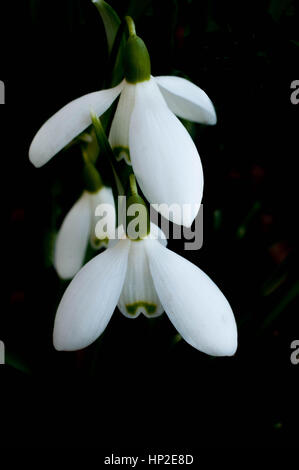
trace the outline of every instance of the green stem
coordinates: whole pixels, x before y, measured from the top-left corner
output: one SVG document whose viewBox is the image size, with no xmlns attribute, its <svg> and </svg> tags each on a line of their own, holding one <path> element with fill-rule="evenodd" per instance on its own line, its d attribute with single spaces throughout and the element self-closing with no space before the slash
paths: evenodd
<svg viewBox="0 0 299 470">
<path fill-rule="evenodd" d="M 85 149 L 82 149 L 82 154 L 84 162 L 84 167 L 83 172 L 85 183 L 85 189 L 91 193 L 95 193 L 99 191 L 104 185 L 101 176 L 99 172 L 92 162 L 91 162 Z"/>
<path fill-rule="evenodd" d="M 281 312 L 283 312 L 286 307 L 298 296 L 299 288 L 299 282 L 295 282 L 292 286 L 291 288 L 285 296 L 281 301 L 272 311 L 266 318 L 262 324 L 257 334 L 261 334 L 262 331 L 272 323 Z"/>
<path fill-rule="evenodd" d="M 260 201 L 256 201 L 243 221 L 243 223 L 238 227 L 236 235 L 238 239 L 243 239 L 251 222 L 254 218 L 257 213 L 261 208 L 261 204 Z"/>
<path fill-rule="evenodd" d="M 92 123 L 94 127 L 100 150 L 100 153 L 104 153 L 108 158 L 112 171 L 115 181 L 117 189 L 119 195 L 124 195 L 124 191 L 122 183 L 116 171 L 113 163 L 114 155 L 109 143 L 107 137 L 103 128 L 100 120 L 91 109 L 91 115 Z"/>
<path fill-rule="evenodd" d="M 131 173 L 129 177 L 130 190 L 131 190 L 132 195 L 138 195 L 138 192 L 136 180 L 134 173 Z"/>
<path fill-rule="evenodd" d="M 81 150 L 83 159 L 85 164 L 91 163 L 90 162 L 90 161 L 86 150 L 82 145 Z"/>
<path fill-rule="evenodd" d="M 133 20 L 130 16 L 126 16 L 125 18 L 125 22 L 126 21 L 129 34 L 129 36 L 136 36 L 136 31 L 135 24 Z"/>
</svg>

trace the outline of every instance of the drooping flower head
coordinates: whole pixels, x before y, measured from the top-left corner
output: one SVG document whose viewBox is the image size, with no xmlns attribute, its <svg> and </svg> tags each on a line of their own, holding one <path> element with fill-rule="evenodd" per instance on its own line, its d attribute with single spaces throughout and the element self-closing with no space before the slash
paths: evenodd
<svg viewBox="0 0 299 470">
<path fill-rule="evenodd" d="M 126 46 L 124 56 L 124 70 L 125 78 L 116 87 L 88 94 L 67 104 L 44 124 L 33 139 L 29 153 L 30 159 L 35 166 L 42 166 L 86 128 L 91 124 L 90 109 L 94 111 L 100 117 L 120 94 L 119 101 L 110 132 L 109 141 L 118 159 L 124 158 L 132 166 L 138 182 L 144 194 L 150 203 L 164 206 L 160 211 L 166 217 L 179 224 L 190 226 L 200 207 L 203 189 L 203 178 L 201 162 L 196 147 L 186 129 L 175 115 L 196 122 L 216 124 L 216 116 L 214 108 L 205 92 L 187 80 L 177 77 L 158 77 L 154 78 L 151 74 L 149 54 L 143 41 L 132 31 Z M 182 206 L 188 203 L 194 210 L 176 218 L 166 209 L 174 203 Z"/>
<path fill-rule="evenodd" d="M 87 246 L 89 240 L 92 247 L 96 250 L 103 247 L 107 248 L 109 243 L 110 238 L 114 238 L 116 219 L 113 194 L 111 188 L 102 185 L 96 192 L 91 192 L 84 190 L 82 194 L 67 214 L 58 233 L 55 245 L 54 256 L 54 267 L 61 278 L 66 279 L 72 278 L 79 270 L 82 266 L 84 261 Z M 102 209 L 107 208 L 107 214 L 112 220 L 107 221 L 107 230 L 100 233 L 95 231 L 97 222 L 96 213 L 98 207 Z"/>
<path fill-rule="evenodd" d="M 59 276 L 63 279 L 70 279 L 77 273 L 84 263 L 88 243 L 95 250 L 107 247 L 111 238 L 115 237 L 116 217 L 115 205 L 112 188 L 104 184 L 99 171 L 95 165 L 98 159 L 102 159 L 104 156 L 102 150 L 100 150 L 95 130 L 92 128 L 91 132 L 81 137 L 81 149 L 83 160 L 83 177 L 84 189 L 78 200 L 74 204 L 66 215 L 58 232 L 55 243 L 53 264 Z M 105 225 L 101 222 L 105 216 Z"/>
<path fill-rule="evenodd" d="M 57 311 L 54 328 L 54 344 L 57 350 L 75 350 L 87 347 L 104 331 L 116 307 L 127 317 L 136 319 L 141 313 L 148 317 L 158 316 L 165 312 L 183 338 L 194 347 L 208 354 L 217 356 L 234 354 L 237 346 L 237 333 L 234 315 L 225 297 L 209 277 L 194 265 L 167 249 L 165 238 L 157 226 L 150 224 L 147 210 L 136 239 L 129 230 L 132 220 L 130 211 L 135 203 L 146 208 L 146 202 L 139 196 L 134 174 L 143 193 L 149 202 L 157 207 L 161 214 L 178 224 L 190 226 L 200 207 L 203 189 L 203 178 L 201 162 L 196 147 L 186 129 L 176 116 L 196 122 L 216 124 L 216 115 L 213 105 L 205 92 L 187 80 L 177 77 L 152 77 L 149 53 L 144 43 L 136 34 L 135 28 L 129 17 L 128 22 L 129 36 L 124 50 L 123 61 L 124 78 L 118 85 L 112 88 L 88 94 L 67 104 L 44 124 L 33 139 L 29 153 L 30 160 L 38 167 L 47 162 L 92 123 L 97 126 L 95 115 L 100 116 L 120 97 L 109 133 L 109 142 L 117 160 L 123 160 L 134 170 L 130 177 L 131 193 L 127 201 L 128 218 L 121 239 L 111 243 L 106 251 L 96 256 L 78 272 L 64 293 Z M 96 184 L 94 188 L 86 188 L 65 219 L 57 239 L 55 263 L 56 269 L 66 277 L 71 277 L 79 268 L 82 263 L 87 240 L 95 235 L 94 214 L 95 204 L 111 197 L 112 192 Z M 98 4 L 105 24 L 105 15 L 111 10 Z M 115 37 L 115 30 L 108 40 L 110 51 Z M 171 211 L 173 205 L 181 207 L 181 211 Z M 94 171 L 93 166 L 86 165 L 88 171 Z M 183 211 L 185 206 L 189 207 L 188 212 Z"/>
<path fill-rule="evenodd" d="M 98 255 L 82 268 L 67 288 L 58 308 L 54 328 L 54 345 L 57 350 L 73 350 L 85 348 L 97 339 L 105 329 L 117 305 L 122 313 L 129 318 L 135 318 L 142 313 L 149 317 L 160 315 L 164 310 L 177 330 L 186 341 L 200 351 L 216 356 L 234 355 L 237 345 L 237 331 L 233 313 L 228 302 L 217 286 L 206 274 L 193 264 L 166 248 L 165 238 L 156 226 L 152 225 L 150 234 L 141 240 L 132 240 L 125 236 L 114 245 Z"/>
</svg>

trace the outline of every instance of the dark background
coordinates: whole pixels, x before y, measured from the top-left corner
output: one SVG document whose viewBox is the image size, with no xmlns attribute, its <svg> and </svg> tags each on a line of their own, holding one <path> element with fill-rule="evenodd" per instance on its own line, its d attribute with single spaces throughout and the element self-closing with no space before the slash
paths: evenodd
<svg viewBox="0 0 299 470">
<path fill-rule="evenodd" d="M 40 169 L 33 168 L 28 159 L 28 148 L 35 133 L 46 119 L 70 100 L 102 87 L 108 64 L 104 28 L 95 7 L 87 0 L 1 2 L 1 78 L 6 86 L 6 103 L 1 109 L 2 210 L 9 213 L 2 230 L 8 237 L 2 245 L 3 257 L 7 262 L 2 271 L 5 287 L 0 326 L 0 339 L 5 342 L 7 366 L 1 366 L 2 390 L 7 389 L 9 398 L 2 398 L 7 416 L 1 443 L 9 447 L 94 447 L 130 456 L 129 449 L 139 448 L 138 455 L 157 449 L 178 453 L 185 450 L 198 456 L 204 448 L 237 447 L 279 448 L 298 445 L 298 365 L 290 364 L 291 342 L 298 338 L 297 207 L 298 106 L 291 104 L 291 81 L 298 79 L 298 7 L 293 0 L 278 0 L 243 2 L 207 0 L 110 1 L 121 17 L 129 10 L 136 21 L 137 31 L 147 44 L 151 56 L 153 75 L 174 74 L 188 77 L 206 91 L 216 106 L 218 121 L 215 127 L 189 126 L 199 150 L 205 174 L 204 209 L 204 245 L 200 251 L 183 251 L 183 241 L 170 241 L 169 246 L 199 266 L 212 277 L 230 301 L 238 323 L 239 347 L 234 358 L 212 358 L 197 351 L 183 341 L 174 342 L 176 332 L 165 315 L 153 321 L 142 317 L 130 322 L 116 310 L 103 336 L 85 351 L 59 354 L 52 347 L 52 327 L 57 306 L 66 284 L 59 281 L 51 265 L 51 249 L 55 233 L 65 214 L 81 192 L 80 157 L 76 149 L 67 150 Z"/>
</svg>

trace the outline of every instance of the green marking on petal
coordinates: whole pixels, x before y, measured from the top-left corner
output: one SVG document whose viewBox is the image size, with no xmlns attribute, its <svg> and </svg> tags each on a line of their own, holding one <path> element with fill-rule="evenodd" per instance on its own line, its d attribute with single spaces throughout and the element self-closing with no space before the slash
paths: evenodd
<svg viewBox="0 0 299 470">
<path fill-rule="evenodd" d="M 116 146 L 118 147 L 113 147 L 113 152 L 117 161 L 119 161 L 124 160 L 127 164 L 131 166 L 130 152 L 128 147 L 120 146 Z"/>
<path fill-rule="evenodd" d="M 98 248 L 101 248 L 99 247 L 103 246 L 107 247 L 109 243 L 109 238 L 107 237 L 103 239 L 100 239 L 96 237 L 93 240 L 93 245 Z"/>
<path fill-rule="evenodd" d="M 136 316 L 138 312 L 139 309 L 146 311 L 147 315 L 152 315 L 156 313 L 157 309 L 157 305 L 156 304 L 144 301 L 140 301 L 130 304 L 126 304 L 126 309 L 128 314 L 134 316 Z"/>
</svg>

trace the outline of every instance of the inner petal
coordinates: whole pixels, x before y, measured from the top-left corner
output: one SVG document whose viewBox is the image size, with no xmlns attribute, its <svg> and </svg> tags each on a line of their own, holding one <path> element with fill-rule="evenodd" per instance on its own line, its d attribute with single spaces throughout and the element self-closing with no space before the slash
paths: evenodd
<svg viewBox="0 0 299 470">
<path fill-rule="evenodd" d="M 147 317 L 152 318 L 160 315 L 164 310 L 161 304 L 155 289 L 149 267 L 147 255 L 145 248 L 146 239 L 139 241 L 132 241 L 130 248 L 128 260 L 128 264 L 125 281 L 123 287 L 119 301 L 118 307 L 125 316 L 131 318 L 135 318 L 142 313 Z"/>
<path fill-rule="evenodd" d="M 124 80 L 125 85 L 122 91 L 110 130 L 109 138 L 109 142 L 114 152 L 116 159 L 119 161 L 123 159 L 128 165 L 131 165 L 129 146 L 129 130 L 131 114 L 132 113 L 135 101 L 135 85 L 130 84 Z"/>
<path fill-rule="evenodd" d="M 96 193 L 89 193 L 91 217 L 90 244 L 94 249 L 107 248 L 109 244 L 109 239 L 114 239 L 115 235 L 116 216 L 114 199 L 112 189 L 109 187 L 104 186 Z M 100 223 L 103 219 L 105 223 Z"/>
</svg>

